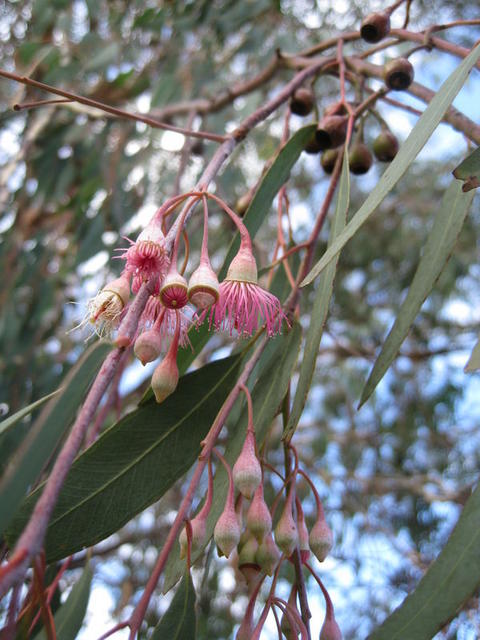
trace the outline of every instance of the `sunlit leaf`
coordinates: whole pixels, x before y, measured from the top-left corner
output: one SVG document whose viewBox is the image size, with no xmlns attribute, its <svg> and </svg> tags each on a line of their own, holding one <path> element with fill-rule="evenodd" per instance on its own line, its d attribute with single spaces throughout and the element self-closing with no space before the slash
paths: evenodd
<svg viewBox="0 0 480 640">
<path fill-rule="evenodd" d="M 467 600 L 477 593 L 480 583 L 480 555 L 478 551 L 480 543 L 480 488 L 477 487 L 467 502 L 456 526 L 443 550 L 424 576 L 415 590 L 408 596 L 400 607 L 376 630 L 369 636 L 368 640 L 430 640 L 458 611 Z"/>
<path fill-rule="evenodd" d="M 366 383 L 360 401 L 360 406 L 368 399 L 396 356 L 401 345 L 408 333 L 412 324 L 450 256 L 469 210 L 473 197 L 473 193 L 466 194 L 462 192 L 460 183 L 455 180 L 450 186 L 446 192 L 440 209 L 436 216 L 425 246 L 424 251 L 408 293 L 400 308 L 393 326 L 388 335 Z"/>
</svg>

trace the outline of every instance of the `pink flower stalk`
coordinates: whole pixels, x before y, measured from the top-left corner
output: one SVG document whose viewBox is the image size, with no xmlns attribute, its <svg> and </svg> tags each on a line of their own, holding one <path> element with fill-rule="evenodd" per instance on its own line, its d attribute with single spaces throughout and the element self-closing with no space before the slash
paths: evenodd
<svg viewBox="0 0 480 640">
<path fill-rule="evenodd" d="M 207 519 L 211 509 L 213 493 L 213 478 L 211 462 L 209 460 L 208 471 L 208 487 L 207 494 L 204 505 L 196 516 L 191 521 L 192 536 L 191 541 L 191 551 L 194 553 L 202 548 L 206 540 L 206 529 Z M 188 540 L 185 527 L 179 536 L 180 550 L 180 558 L 182 559 L 188 556 Z"/>
<path fill-rule="evenodd" d="M 169 262 L 165 244 L 165 238 L 158 221 L 153 220 L 140 234 L 135 242 L 127 238 L 131 245 L 128 249 L 123 250 L 123 254 L 120 257 L 126 261 L 125 271 L 132 276 L 132 289 L 133 293 L 137 293 L 142 283 L 156 277 L 162 278 L 168 266 Z"/>
<path fill-rule="evenodd" d="M 295 500 L 297 515 L 297 525 L 299 540 L 299 544 L 300 558 L 302 563 L 307 562 L 310 556 L 309 533 L 305 521 L 304 513 L 301 504 L 300 500 L 296 496 Z"/>
<path fill-rule="evenodd" d="M 231 263 L 225 280 L 220 284 L 219 299 L 215 305 L 211 308 L 209 318 L 209 326 L 214 326 L 216 330 L 227 330 L 231 336 L 235 330 L 241 336 L 251 336 L 256 330 L 259 324 L 265 326 L 268 336 L 272 336 L 280 332 L 283 319 L 286 319 L 279 300 L 272 294 L 261 287 L 258 283 L 256 262 L 251 249 L 250 241 L 242 243 L 239 251 Z"/>
</svg>

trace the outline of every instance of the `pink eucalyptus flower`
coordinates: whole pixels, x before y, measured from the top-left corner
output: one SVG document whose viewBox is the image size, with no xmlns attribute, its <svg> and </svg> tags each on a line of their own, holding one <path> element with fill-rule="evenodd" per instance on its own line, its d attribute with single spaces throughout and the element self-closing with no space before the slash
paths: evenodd
<svg viewBox="0 0 480 640">
<path fill-rule="evenodd" d="M 128 249 L 123 249 L 123 254 L 119 256 L 126 261 L 125 272 L 132 275 L 132 289 L 133 293 L 137 293 L 142 283 L 155 277 L 159 278 L 163 278 L 169 262 L 165 244 L 165 238 L 159 224 L 157 223 L 150 223 L 140 234 L 135 242 L 127 238 L 131 245 Z"/>
<path fill-rule="evenodd" d="M 213 326 L 218 330 L 227 330 L 231 336 L 234 330 L 244 336 L 251 336 L 256 330 L 259 324 L 264 325 L 269 336 L 273 336 L 281 331 L 282 320 L 286 318 L 278 298 L 261 287 L 258 282 L 256 261 L 249 247 L 241 246 L 239 251 L 231 263 L 226 278 L 220 285 L 219 300 L 211 308 L 209 312 L 209 326 Z M 200 319 L 203 320 L 207 314 L 203 313 Z"/>
<path fill-rule="evenodd" d="M 176 311 L 172 309 L 167 309 L 162 303 L 159 295 L 151 295 L 148 300 L 140 321 L 139 326 L 142 331 L 154 328 L 160 336 L 162 343 L 162 351 L 166 349 L 174 334 L 176 325 Z M 188 331 L 192 323 L 190 307 L 185 307 L 179 312 L 180 322 L 180 330 L 179 343 L 182 348 L 190 345 L 190 341 L 188 337 Z"/>
</svg>

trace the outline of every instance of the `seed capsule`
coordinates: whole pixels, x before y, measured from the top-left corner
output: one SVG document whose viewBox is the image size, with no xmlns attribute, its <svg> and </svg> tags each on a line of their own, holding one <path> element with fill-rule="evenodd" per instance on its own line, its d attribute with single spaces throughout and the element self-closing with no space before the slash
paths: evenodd
<svg viewBox="0 0 480 640">
<path fill-rule="evenodd" d="M 392 60 L 385 64 L 383 74 L 384 80 L 387 86 L 388 87 L 393 90 L 403 90 L 408 88 L 413 81 L 414 77 L 414 69 L 410 62 L 405 58 L 396 58 L 398 59 Z"/>
<path fill-rule="evenodd" d="M 321 164 L 326 174 L 331 175 L 334 169 L 338 154 L 338 151 L 335 149 L 327 149 L 322 155 L 321 160 Z"/>
<path fill-rule="evenodd" d="M 346 138 L 348 117 L 337 115 L 330 115 L 323 118 L 318 125 L 316 132 L 316 140 L 321 150 L 335 148 L 344 143 Z"/>
<path fill-rule="evenodd" d="M 290 100 L 290 108 L 291 112 L 297 115 L 301 116 L 305 116 L 309 114 L 312 110 L 315 102 L 315 97 L 311 89 L 303 87 L 299 87 L 293 94 Z"/>
<path fill-rule="evenodd" d="M 382 162 L 391 162 L 397 154 L 399 147 L 398 139 L 388 130 L 383 130 L 375 139 L 372 146 L 375 157 Z"/>
<path fill-rule="evenodd" d="M 351 172 L 356 175 L 362 175 L 368 172 L 371 167 L 373 162 L 373 158 L 371 153 L 367 146 L 363 143 L 357 142 L 352 148 L 349 153 L 349 167 Z"/>
<path fill-rule="evenodd" d="M 377 43 L 387 36 L 390 31 L 390 16 L 384 13 L 372 13 L 363 20 L 361 25 L 360 32 L 362 39 L 370 43 Z"/>
</svg>

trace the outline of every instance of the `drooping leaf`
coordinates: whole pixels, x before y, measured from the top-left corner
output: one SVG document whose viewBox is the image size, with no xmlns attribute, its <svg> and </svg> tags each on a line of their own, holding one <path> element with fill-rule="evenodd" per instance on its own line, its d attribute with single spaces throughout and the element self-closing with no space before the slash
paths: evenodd
<svg viewBox="0 0 480 640">
<path fill-rule="evenodd" d="M 343 247 L 357 232 L 373 213 L 386 196 L 398 182 L 425 144 L 441 120 L 444 114 L 465 82 L 471 69 L 480 58 L 480 45 L 477 45 L 443 84 L 421 116 L 405 142 L 392 162 L 385 171 L 376 187 L 369 195 L 363 204 L 346 226 L 344 230 L 336 239 L 302 282 L 300 286 L 305 286 L 313 281 L 326 266 L 339 252 Z"/>
<path fill-rule="evenodd" d="M 261 445 L 287 391 L 293 370 L 297 361 L 301 337 L 300 325 L 295 324 L 289 332 L 270 340 L 257 366 L 252 375 L 248 386 L 252 389 L 253 415 L 257 445 Z M 241 450 L 246 435 L 247 413 L 245 402 L 238 407 L 239 411 L 231 413 L 234 420 L 229 421 L 229 432 L 228 445 L 224 454 L 226 459 L 232 467 Z M 228 484 L 227 474 L 221 465 L 216 472 L 214 483 L 214 501 L 207 522 L 207 542 L 212 535 L 215 525 L 224 507 Z M 178 543 L 167 560 L 163 589 L 165 593 L 173 587 L 182 575 L 184 560 L 179 559 L 179 548 Z M 203 549 L 199 549 L 192 557 L 192 562 L 202 555 Z"/>
<path fill-rule="evenodd" d="M 52 562 L 101 541 L 163 495 L 193 464 L 200 451 L 200 443 L 208 431 L 227 394 L 233 386 L 241 356 L 233 356 L 209 364 L 181 378 L 176 391 L 160 405 L 151 400 L 126 416 L 106 430 L 94 444 L 76 459 L 62 488 L 47 531 L 45 546 L 47 561 Z M 17 538 L 42 488 L 42 486 L 25 501 L 20 514 L 7 533 L 9 543 Z"/>
<path fill-rule="evenodd" d="M 86 566 L 80 578 L 73 587 L 65 602 L 54 615 L 54 620 L 57 640 L 73 640 L 77 635 L 81 628 L 86 612 L 90 595 L 90 591 L 93 574 L 89 566 Z M 47 640 L 46 630 L 42 630 L 35 636 L 35 640 Z"/>
<path fill-rule="evenodd" d="M 458 179 L 465 181 L 462 190 L 465 192 L 480 187 L 480 147 L 473 151 L 470 155 L 461 162 L 452 173 Z"/>
<path fill-rule="evenodd" d="M 60 388 L 25 407 L 21 409 L 11 416 L 0 422 L 0 436 L 4 435 L 5 433 L 26 416 L 30 415 L 33 411 L 41 406 L 62 390 Z"/>
<path fill-rule="evenodd" d="M 480 338 L 476 344 L 474 348 L 464 369 L 464 371 L 468 373 L 476 371 L 480 369 Z"/>
<path fill-rule="evenodd" d="M 429 568 L 417 587 L 394 613 L 387 618 L 382 625 L 369 636 L 368 640 L 430 640 L 451 619 L 467 600 L 477 592 L 480 586 L 480 555 L 478 551 L 480 543 L 480 487 L 477 487 L 466 503 L 458 522 L 442 552 Z"/>
<path fill-rule="evenodd" d="M 291 413 L 283 435 L 284 440 L 289 441 L 293 435 L 297 426 L 304 408 L 310 387 L 312 383 L 318 351 L 329 308 L 338 260 L 338 256 L 328 267 L 322 275 L 315 298 L 310 319 L 310 323 L 305 340 L 304 355 L 301 366 L 299 378 Z M 348 158 L 349 154 L 345 153 L 343 162 L 336 208 L 331 230 L 329 244 L 333 242 L 345 226 L 350 197 L 350 184 Z"/>
<path fill-rule="evenodd" d="M 0 533 L 4 531 L 15 515 L 28 489 L 36 480 L 47 462 L 70 426 L 81 403 L 98 370 L 110 349 L 110 345 L 100 342 L 91 346 L 69 373 L 63 386 L 63 391 L 50 400 L 37 419 L 22 444 L 12 457 L 0 481 Z"/>
<path fill-rule="evenodd" d="M 464 222 L 473 198 L 473 193 L 462 193 L 460 182 L 455 180 L 445 193 L 440 210 L 436 215 L 434 222 L 426 243 L 424 251 L 406 298 L 400 308 L 393 326 L 388 335 L 366 383 L 360 401 L 360 406 L 368 399 L 396 356 L 400 347 L 407 335 L 423 303 L 431 291 L 436 281 L 449 258 Z"/>
<path fill-rule="evenodd" d="M 169 607 L 156 627 L 151 637 L 154 640 L 195 640 L 196 634 L 196 623 L 195 602 L 196 596 L 192 580 L 189 572 L 186 572 L 179 586 Z"/>
</svg>

